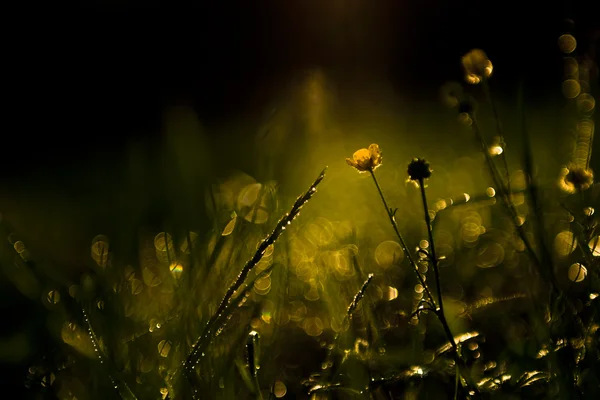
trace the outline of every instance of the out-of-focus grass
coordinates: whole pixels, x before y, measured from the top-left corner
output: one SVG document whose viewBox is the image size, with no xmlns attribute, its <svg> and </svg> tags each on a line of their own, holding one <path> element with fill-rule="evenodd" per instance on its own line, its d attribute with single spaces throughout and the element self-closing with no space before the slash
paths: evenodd
<svg viewBox="0 0 600 400">
<path fill-rule="evenodd" d="M 525 372 L 540 371 L 538 383 L 547 381 L 546 355 L 567 342 L 592 342 L 598 326 L 590 322 L 590 338 L 573 335 L 542 344 L 531 315 L 546 315 L 546 304 L 533 302 L 531 295 L 539 290 L 521 242 L 514 236 L 513 223 L 502 210 L 471 131 L 455 122 L 456 116 L 430 104 L 423 106 L 394 96 L 383 82 L 348 87 L 320 69 L 304 73 L 279 95 L 280 100 L 261 126 L 249 125 L 242 119 L 207 130 L 185 103 L 165 110 L 163 135 L 151 143 L 132 143 L 125 157 L 63 177 L 64 187 L 14 187 L 1 196 L 6 240 L 1 253 L 6 288 L 15 286 L 23 295 L 21 303 L 35 305 L 27 318 L 43 321 L 36 334 L 48 344 L 32 355 L 36 339 L 20 324 L 0 348 L 4 362 L 33 364 L 28 383 L 34 393 L 54 393 L 59 398 L 106 398 L 115 395 L 106 369 L 97 363 L 77 306 L 86 307 L 102 348 L 113 370 L 138 398 L 162 398 L 177 392 L 169 378 L 216 309 L 218 302 L 274 222 L 322 166 L 329 165 L 328 176 L 316 197 L 257 266 L 257 273 L 274 265 L 269 275 L 258 279 L 247 301 L 234 313 L 222 334 L 213 341 L 199 369 L 200 391 L 212 398 L 252 398 L 255 385 L 246 378 L 244 351 L 248 331 L 255 330 L 261 334 L 260 365 L 256 378 L 265 395 L 305 398 L 313 387 L 313 398 L 332 393 L 349 399 L 368 388 L 378 397 L 418 394 L 450 399 L 454 391 L 454 373 L 443 330 L 425 313 L 418 324 L 410 315 L 423 294 L 399 249 L 368 175 L 358 176 L 343 161 L 365 143 L 378 142 L 383 149 L 384 164 L 377 175 L 397 213 L 396 218 L 411 250 L 429 244 L 418 191 L 406 183 L 406 162 L 416 155 L 426 155 L 435 172 L 428 184 L 429 208 L 435 214 L 433 236 L 437 247 L 448 323 L 457 336 L 475 380 L 491 386 L 506 386 L 505 392 L 527 397 L 539 389 L 520 380 Z M 550 103 L 526 110 L 538 183 L 549 200 L 553 198 L 560 165 L 568 159 L 556 111 Z M 557 235 L 571 226 L 571 219 L 558 204 L 551 203 L 542 211 L 559 281 L 583 310 L 594 273 L 591 264 L 583 281 L 569 284 L 568 269 L 578 258 L 571 245 Z M 518 122 L 507 117 L 504 121 L 513 190 L 525 190 Z M 91 240 L 99 233 L 105 234 L 109 263 L 93 261 L 90 251 Z M 351 321 L 344 314 L 368 274 L 375 274 Z M 598 207 L 598 185 L 581 197 L 563 198 L 568 205 Z M 533 212 L 521 192 L 512 198 L 520 215 L 528 222 Z M 585 358 L 593 363 L 582 373 L 592 387 L 596 347 L 592 345 Z M 500 115 L 516 115 L 509 98 L 499 102 Z M 155 239 L 167 231 L 167 251 L 157 251 Z M 481 106 L 480 121 L 490 121 L 490 114 Z M 493 130 L 492 122 L 482 122 L 487 133 Z M 327 388 L 326 383 L 339 384 L 343 389 Z"/>
</svg>

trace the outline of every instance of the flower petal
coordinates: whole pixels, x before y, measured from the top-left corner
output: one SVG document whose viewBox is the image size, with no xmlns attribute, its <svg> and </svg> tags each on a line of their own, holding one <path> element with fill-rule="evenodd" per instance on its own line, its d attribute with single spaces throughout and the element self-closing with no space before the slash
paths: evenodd
<svg viewBox="0 0 600 400">
<path fill-rule="evenodd" d="M 382 154 L 380 148 L 377 144 L 371 144 L 368 149 L 370 154 L 370 158 L 372 163 L 372 168 L 374 169 L 381 165 L 382 161 Z"/>
</svg>

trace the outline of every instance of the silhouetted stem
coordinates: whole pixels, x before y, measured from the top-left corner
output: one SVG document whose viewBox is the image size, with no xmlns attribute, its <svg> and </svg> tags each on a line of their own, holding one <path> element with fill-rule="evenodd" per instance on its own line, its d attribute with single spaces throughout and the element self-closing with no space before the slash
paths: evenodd
<svg viewBox="0 0 600 400">
<path fill-rule="evenodd" d="M 418 267 L 408 248 L 404 239 L 399 231 L 396 221 L 394 213 L 389 207 L 384 195 L 373 171 L 371 169 L 370 173 L 380 196 L 391 224 L 400 242 L 402 249 L 406 255 L 416 274 L 419 281 L 423 287 L 433 306 L 437 308 L 435 300 L 429 288 L 420 272 L 419 273 Z"/>
<path fill-rule="evenodd" d="M 436 283 L 439 306 L 439 310 L 443 316 L 443 304 L 441 287 L 438 264 L 438 260 L 436 254 L 431 223 L 431 219 L 429 213 L 427 202 L 426 194 L 423 179 L 419 179 L 419 183 L 423 206 L 424 210 L 425 222 L 426 222 L 429 240 L 429 253 L 431 262 L 433 266 L 434 274 Z M 453 344 L 453 348 L 455 346 L 453 335 L 450 335 L 450 339 Z"/>
<path fill-rule="evenodd" d="M 455 357 L 457 380 L 459 375 L 459 363 L 465 371 L 465 379 L 470 390 L 477 392 L 477 387 L 472 383 L 466 370 L 466 364 L 460 355 L 459 350 L 444 313 L 443 301 L 440 276 L 438 263 L 438 259 L 436 255 L 431 219 L 428 208 L 424 181 L 421 177 L 418 182 L 419 184 L 422 200 L 424 212 L 424 216 L 427 227 L 429 242 L 429 258 L 433 267 L 437 290 L 438 300 L 439 307 L 435 309 L 435 313 L 443 327 L 445 333 L 453 349 Z"/>
</svg>

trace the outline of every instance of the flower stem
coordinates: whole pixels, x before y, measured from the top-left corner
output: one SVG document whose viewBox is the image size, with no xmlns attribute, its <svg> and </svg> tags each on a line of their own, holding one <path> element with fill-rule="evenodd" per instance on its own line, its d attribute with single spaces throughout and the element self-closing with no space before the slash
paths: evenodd
<svg viewBox="0 0 600 400">
<path fill-rule="evenodd" d="M 432 263 L 435 277 L 439 306 L 439 310 L 443 317 L 443 306 L 442 295 L 439 272 L 438 263 L 438 259 L 436 255 L 434 242 L 431 221 L 428 208 L 426 194 L 424 185 L 424 181 L 421 177 L 419 180 L 419 185 L 424 209 L 425 221 L 427 226 L 429 241 L 429 250 L 430 259 Z M 451 343 L 454 341 L 453 336 L 451 335 Z M 455 343 L 453 343 L 453 347 L 455 347 Z"/>
<path fill-rule="evenodd" d="M 437 267 L 437 259 L 434 255 L 434 249 L 432 252 L 432 257 L 433 261 L 439 300 L 439 307 L 437 304 L 430 290 L 418 268 L 417 264 L 409 251 L 405 241 L 399 231 L 395 217 L 395 212 L 389 207 L 384 195 L 373 171 L 369 170 L 387 213 L 393 228 L 408 259 L 414 270 L 430 301 L 434 308 L 434 312 L 443 327 L 445 333 L 454 351 L 455 363 L 466 370 L 466 364 L 460 355 L 457 344 L 446 320 L 442 306 L 441 287 L 439 283 L 439 275 Z M 421 182 L 422 194 L 424 202 L 425 211 L 428 228 L 430 235 L 431 248 L 433 249 L 433 241 L 431 229 L 431 221 L 429 216 L 422 180 Z M 464 374 L 465 378 L 467 382 L 468 390 L 477 396 L 479 393 L 476 386 L 471 382 L 467 373 Z"/>
<path fill-rule="evenodd" d="M 433 296 L 421 273 L 419 272 L 418 267 L 408 248 L 404 239 L 399 231 L 395 217 L 395 212 L 389 207 L 384 195 L 378 182 L 373 170 L 369 170 L 379 194 L 387 213 L 391 224 L 400 242 L 402 248 L 415 272 L 420 283 L 423 287 L 432 305 L 437 309 L 437 305 Z"/>
<path fill-rule="evenodd" d="M 433 266 L 434 274 L 436 283 L 439 308 L 436 308 L 435 313 L 443 327 L 445 333 L 453 349 L 455 358 L 456 368 L 456 378 L 458 383 L 460 372 L 459 373 L 460 367 L 466 370 L 466 365 L 459 352 L 458 346 L 451 331 L 444 312 L 441 283 L 437 256 L 436 254 L 431 219 L 428 208 L 424 181 L 422 177 L 418 181 L 422 199 L 425 220 L 427 227 L 429 242 L 429 258 Z M 472 391 L 476 391 L 476 386 L 467 378 L 468 385 Z M 468 371 L 464 371 L 464 376 L 468 378 Z M 456 392 L 458 389 L 456 386 Z"/>
</svg>

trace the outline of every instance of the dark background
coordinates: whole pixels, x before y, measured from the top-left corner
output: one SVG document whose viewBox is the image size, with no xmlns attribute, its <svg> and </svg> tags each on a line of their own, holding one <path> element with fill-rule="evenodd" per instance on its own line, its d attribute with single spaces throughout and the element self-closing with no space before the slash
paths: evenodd
<svg viewBox="0 0 600 400">
<path fill-rule="evenodd" d="M 562 32 L 571 32 L 578 38 L 580 51 L 590 47 L 595 20 L 592 2 L 577 1 L 543 2 L 409 1 L 309 1 L 203 2 L 191 9 L 160 9 L 150 6 L 139 8 L 129 7 L 127 2 L 94 2 L 95 7 L 61 12 L 39 13 L 18 17 L 17 27 L 5 39 L 5 83 L 9 89 L 4 95 L 9 107 L 4 133 L 3 181 L 41 178 L 40 165 L 46 174 L 53 174 L 56 168 L 68 169 L 100 154 L 118 153 L 126 140 L 154 137 L 160 128 L 160 111 L 165 105 L 183 98 L 194 105 L 202 123 L 209 127 L 229 118 L 248 117 L 250 131 L 268 107 L 274 87 L 300 69 L 315 66 L 335 71 L 342 86 L 371 76 L 386 77 L 397 91 L 419 103 L 437 102 L 437 89 L 446 81 L 461 79 L 460 56 L 475 47 L 483 47 L 502 73 L 495 77 L 497 88 L 510 93 L 521 78 L 526 79 L 532 101 L 551 101 L 561 95 L 557 85 L 562 74 L 561 55 L 555 42 Z"/>
<path fill-rule="evenodd" d="M 23 215 L 34 214 L 47 198 L 67 198 L 75 203 L 93 202 L 102 217 L 111 213 L 113 178 L 118 177 L 131 142 L 141 143 L 152 154 L 160 154 L 163 108 L 182 101 L 193 106 L 207 132 L 209 142 L 231 167 L 248 167 L 254 160 L 226 156 L 227 146 L 244 146 L 264 119 L 278 87 L 304 68 L 323 67 L 335 77 L 340 91 L 369 79 L 384 79 L 426 116 L 428 107 L 439 107 L 438 90 L 445 81 L 461 79 L 460 57 L 474 47 L 484 48 L 501 74 L 494 75 L 494 83 L 499 99 L 510 99 L 520 82 L 526 82 L 526 100 L 537 107 L 561 107 L 562 56 L 556 45 L 559 34 L 570 32 L 579 40 L 579 51 L 592 48 L 597 37 L 597 18 L 591 2 L 503 2 L 366 0 L 340 1 L 319 0 L 281 1 L 206 2 L 189 9 L 160 9 L 147 2 L 140 9 L 127 2 L 92 2 L 82 8 L 32 12 L 10 18 L 13 29 L 3 37 L 3 92 L 5 117 L 3 121 L 0 166 L 0 210 L 8 221 L 17 221 L 34 232 L 23 232 L 35 238 L 37 225 L 23 223 Z M 3 326 L 0 334 L 6 337 L 21 329 L 32 329 L 39 333 L 38 352 L 44 349 L 44 320 L 35 318 L 42 309 L 23 297 L 8 283 L 1 286 Z M 38 355 L 33 354 L 0 380 L 20 387 L 28 363 Z M 242 120 L 249 130 L 230 134 L 216 128 L 231 120 Z M 158 187 L 149 207 L 154 209 L 147 216 L 160 214 L 164 188 Z M 91 186 L 90 180 L 103 183 Z"/>
</svg>

